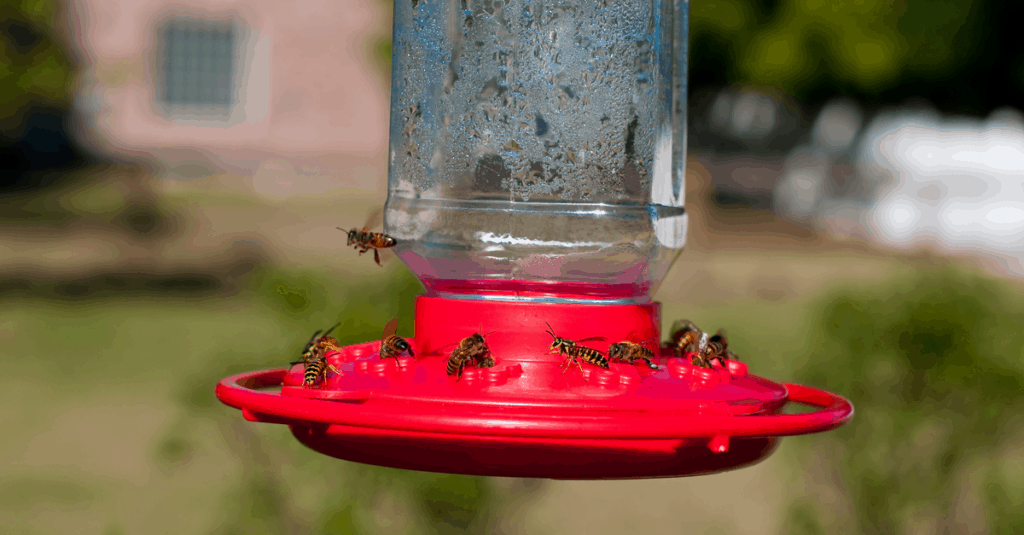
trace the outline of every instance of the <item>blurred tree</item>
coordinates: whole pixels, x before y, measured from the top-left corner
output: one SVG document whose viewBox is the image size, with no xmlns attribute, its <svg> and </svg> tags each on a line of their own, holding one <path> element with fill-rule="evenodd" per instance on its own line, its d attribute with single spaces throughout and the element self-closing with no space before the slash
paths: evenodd
<svg viewBox="0 0 1024 535">
<path fill-rule="evenodd" d="M 32 186 L 55 179 L 32 174 L 41 170 L 68 165 L 80 158 L 67 135 L 65 121 L 71 103 L 70 86 L 72 67 L 69 56 L 57 38 L 55 26 L 60 7 L 56 0 L 0 0 L 0 189 Z"/>
<path fill-rule="evenodd" d="M 753 84 L 778 87 L 816 108 L 838 94 L 849 95 L 868 105 L 901 102 L 912 97 L 923 97 L 946 111 L 984 114 L 1005 104 L 1024 108 L 1024 46 L 1015 36 L 1015 3 L 978 0 L 867 0 L 855 2 L 812 0 L 711 0 L 691 3 L 691 86 L 696 89 L 727 84 Z"/>
<path fill-rule="evenodd" d="M 972 532 L 1018 533 L 1024 528 L 1024 513 L 1011 504 L 1024 493 L 1019 481 L 1019 433 L 1024 432 L 1017 416 L 1023 403 L 1024 371 L 1019 364 L 1024 337 L 1021 331 L 1020 289 L 950 270 L 932 270 L 889 288 L 889 292 L 868 297 L 862 289 L 830 299 L 815 316 L 822 318 L 818 334 L 812 338 L 808 361 L 799 367 L 800 382 L 825 386 L 849 396 L 858 411 L 850 425 L 816 438 L 806 452 L 826 451 L 853 507 L 850 515 L 859 526 L 849 526 L 850 532 L 883 533 L 914 531 L 941 533 Z M 834 514 L 812 496 L 802 496 L 789 511 L 787 532 L 819 533 L 836 531 L 827 518 Z"/>
</svg>

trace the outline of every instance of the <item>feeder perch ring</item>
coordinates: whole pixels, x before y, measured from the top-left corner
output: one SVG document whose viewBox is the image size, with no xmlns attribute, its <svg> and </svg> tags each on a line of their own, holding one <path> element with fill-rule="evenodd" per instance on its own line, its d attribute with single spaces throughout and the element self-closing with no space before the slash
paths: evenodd
<svg viewBox="0 0 1024 535">
<path fill-rule="evenodd" d="M 393 467 L 463 474 L 570 479 L 611 479 L 669 477 L 710 473 L 747 466 L 772 454 L 781 437 L 826 431 L 844 425 L 853 415 L 853 406 L 841 396 L 801 385 L 777 383 L 749 374 L 746 364 L 735 361 L 708 370 L 661 350 L 656 371 L 643 364 L 611 363 L 607 370 L 585 363 L 582 374 L 574 365 L 564 372 L 558 367 L 563 357 L 542 352 L 550 336 L 529 326 L 550 322 L 557 333 L 583 325 L 623 337 L 640 325 L 653 330 L 659 311 L 658 305 L 598 305 L 477 302 L 421 297 L 417 303 L 417 336 L 407 340 L 417 349 L 417 358 L 379 359 L 379 342 L 350 345 L 327 355 L 327 360 L 342 372 L 313 387 L 302 387 L 302 366 L 253 372 L 226 378 L 217 387 L 217 396 L 251 421 L 288 424 L 296 437 L 312 449 L 342 459 Z M 461 380 L 446 375 L 446 355 L 421 356 L 428 349 L 472 333 L 483 318 L 498 365 L 489 369 L 467 368 Z M 800 414 L 779 414 L 788 402 L 818 407 L 817 411 Z M 546 322 L 526 317 L 541 313 Z"/>
</svg>

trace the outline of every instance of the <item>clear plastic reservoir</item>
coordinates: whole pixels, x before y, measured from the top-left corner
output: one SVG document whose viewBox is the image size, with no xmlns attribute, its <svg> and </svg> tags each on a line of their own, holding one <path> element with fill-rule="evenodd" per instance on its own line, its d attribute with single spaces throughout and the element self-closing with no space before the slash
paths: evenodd
<svg viewBox="0 0 1024 535">
<path fill-rule="evenodd" d="M 430 295 L 447 297 L 562 301 L 579 299 L 642 304 L 684 247 L 687 223 L 684 210 L 685 130 L 688 2 L 648 0 L 577 0 L 560 2 L 511 0 L 399 0 L 395 3 L 392 78 L 388 197 L 384 230 L 399 241 L 394 251 L 420 278 Z"/>
</svg>

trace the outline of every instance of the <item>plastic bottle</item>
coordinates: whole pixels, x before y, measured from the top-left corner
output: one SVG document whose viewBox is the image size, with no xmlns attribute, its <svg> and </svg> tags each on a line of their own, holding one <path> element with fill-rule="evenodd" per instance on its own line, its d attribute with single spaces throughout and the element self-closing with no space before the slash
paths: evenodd
<svg viewBox="0 0 1024 535">
<path fill-rule="evenodd" d="M 570 302 L 645 303 L 685 244 L 687 221 L 684 208 L 686 65 L 689 2 L 634 1 L 400 0 L 395 4 L 389 162 L 389 189 L 384 230 L 399 241 L 395 251 L 422 281 L 429 295 L 454 298 Z"/>
</svg>

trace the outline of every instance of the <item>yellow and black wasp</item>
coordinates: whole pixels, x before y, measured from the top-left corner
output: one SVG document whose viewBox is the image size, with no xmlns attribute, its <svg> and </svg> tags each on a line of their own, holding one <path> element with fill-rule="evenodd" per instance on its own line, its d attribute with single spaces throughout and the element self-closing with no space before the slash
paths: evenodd
<svg viewBox="0 0 1024 535">
<path fill-rule="evenodd" d="M 658 369 L 658 366 L 652 362 L 656 357 L 655 352 L 647 346 L 651 343 L 657 341 L 657 338 L 651 338 L 638 343 L 627 341 L 611 344 L 608 351 L 608 357 L 609 361 L 618 361 L 632 364 L 637 360 L 643 360 L 651 369 Z M 632 338 L 632 334 L 630 336 L 626 338 Z"/>
<path fill-rule="evenodd" d="M 328 334 L 341 324 L 337 324 L 328 329 L 321 337 L 320 330 L 315 332 L 304 348 L 301 360 L 289 363 L 292 365 L 304 363 L 304 373 L 303 386 L 312 386 L 317 383 L 322 383 L 326 381 L 326 371 L 329 369 L 336 374 L 342 373 L 336 368 L 327 362 L 326 355 L 328 351 L 340 349 L 339 342 Z"/>
<path fill-rule="evenodd" d="M 547 332 L 553 339 L 549 349 L 549 354 L 554 353 L 565 354 L 566 358 L 562 365 L 564 373 L 573 362 L 577 364 L 582 372 L 581 360 L 604 369 L 609 369 L 608 359 L 606 358 L 605 354 L 595 349 L 578 345 L 579 343 L 591 341 L 602 341 L 608 339 L 602 336 L 586 338 L 576 341 L 560 337 L 555 334 L 552 327 L 546 323 L 548 327 Z"/>
<path fill-rule="evenodd" d="M 371 232 L 370 229 L 376 226 L 382 214 L 382 210 L 378 209 L 371 214 L 368 219 L 362 230 L 354 229 L 347 230 L 340 227 L 335 227 L 339 230 L 347 232 L 348 236 L 347 246 L 353 246 L 358 250 L 360 255 L 373 249 L 375 262 L 381 267 L 381 263 L 379 250 L 394 247 L 397 243 L 396 239 L 381 232 Z"/>
<path fill-rule="evenodd" d="M 379 353 L 380 359 L 394 358 L 399 367 L 402 367 L 399 357 L 403 355 L 414 357 L 415 355 L 411 345 L 403 338 L 396 335 L 398 322 L 398 318 L 392 318 L 386 325 L 383 331 Z"/>
</svg>

